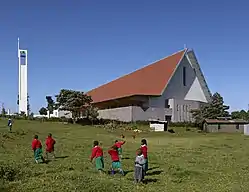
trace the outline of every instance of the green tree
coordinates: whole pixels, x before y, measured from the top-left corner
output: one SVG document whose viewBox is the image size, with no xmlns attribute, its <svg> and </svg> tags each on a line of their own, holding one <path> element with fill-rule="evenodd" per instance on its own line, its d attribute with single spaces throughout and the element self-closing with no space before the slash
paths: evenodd
<svg viewBox="0 0 249 192">
<path fill-rule="evenodd" d="M 3 116 L 5 116 L 7 112 L 6 111 L 4 107 L 2 107 L 1 114 Z"/>
<path fill-rule="evenodd" d="M 219 117 L 227 117 L 229 116 L 229 112 L 227 111 L 229 108 L 229 106 L 224 105 L 224 101 L 222 96 L 219 93 L 215 92 L 212 97 L 211 102 L 207 104 L 203 104 L 200 108 L 201 109 L 193 110 L 192 111 L 192 115 L 198 125 L 201 125 L 204 119 L 216 119 Z"/>
<path fill-rule="evenodd" d="M 93 123 L 94 120 L 96 120 L 99 114 L 98 112 L 98 108 L 95 107 L 91 105 L 89 106 L 85 109 L 85 114 L 84 114 L 86 117 L 88 119 Z"/>
<path fill-rule="evenodd" d="M 75 123 L 76 122 L 78 118 L 80 118 L 86 109 L 90 106 L 92 101 L 91 97 L 87 95 L 80 91 L 76 91 L 72 90 L 62 89 L 58 95 L 56 97 L 56 101 L 59 107 L 59 109 L 69 111 L 72 113 L 73 122 Z"/>
<path fill-rule="evenodd" d="M 45 107 L 41 107 L 43 108 L 40 108 L 39 113 L 41 115 L 45 115 L 46 117 L 47 113 L 47 109 Z"/>
<path fill-rule="evenodd" d="M 53 112 L 55 108 L 55 103 L 53 99 L 52 100 L 52 96 L 46 96 L 47 104 L 47 109 L 49 113 L 49 119 L 50 117 L 50 116 Z"/>
<path fill-rule="evenodd" d="M 242 111 L 233 111 L 231 114 L 232 119 L 238 119 L 249 120 L 249 111 L 246 112 L 245 110 L 240 110 Z"/>
</svg>

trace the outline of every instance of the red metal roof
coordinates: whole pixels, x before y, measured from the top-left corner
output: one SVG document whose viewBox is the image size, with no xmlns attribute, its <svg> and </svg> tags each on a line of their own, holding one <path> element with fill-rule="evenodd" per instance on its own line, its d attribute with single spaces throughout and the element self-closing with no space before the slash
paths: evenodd
<svg viewBox="0 0 249 192">
<path fill-rule="evenodd" d="M 172 55 L 151 64 L 127 75 L 121 77 L 115 80 L 94 89 L 86 93 L 91 96 L 94 103 L 104 102 L 105 101 L 122 98 L 130 96 L 143 95 L 160 96 L 163 92 L 166 86 L 174 72 L 178 64 L 181 60 L 184 55 L 186 50 L 181 51 L 176 53 Z"/>
</svg>

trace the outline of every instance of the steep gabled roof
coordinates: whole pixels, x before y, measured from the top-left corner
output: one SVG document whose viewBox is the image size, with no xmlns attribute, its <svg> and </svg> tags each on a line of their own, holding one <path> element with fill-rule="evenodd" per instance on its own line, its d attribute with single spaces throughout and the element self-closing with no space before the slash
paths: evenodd
<svg viewBox="0 0 249 192">
<path fill-rule="evenodd" d="M 94 103 L 97 103 L 115 99 L 138 95 L 159 96 L 162 94 L 174 72 L 179 63 L 183 57 L 186 51 L 186 49 L 162 59 L 142 68 L 108 83 L 94 89 L 86 93 L 92 97 Z"/>
</svg>

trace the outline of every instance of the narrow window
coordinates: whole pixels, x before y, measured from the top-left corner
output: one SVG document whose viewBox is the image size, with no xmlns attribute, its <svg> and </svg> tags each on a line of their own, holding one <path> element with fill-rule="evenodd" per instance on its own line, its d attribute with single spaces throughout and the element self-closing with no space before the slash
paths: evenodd
<svg viewBox="0 0 249 192">
<path fill-rule="evenodd" d="M 167 98 L 165 101 L 165 108 L 170 108 L 169 104 L 169 100 Z"/>
<path fill-rule="evenodd" d="M 183 67 L 183 86 L 186 86 L 186 67 Z"/>
<path fill-rule="evenodd" d="M 175 106 L 177 107 L 177 111 L 179 111 L 179 105 Z"/>
</svg>

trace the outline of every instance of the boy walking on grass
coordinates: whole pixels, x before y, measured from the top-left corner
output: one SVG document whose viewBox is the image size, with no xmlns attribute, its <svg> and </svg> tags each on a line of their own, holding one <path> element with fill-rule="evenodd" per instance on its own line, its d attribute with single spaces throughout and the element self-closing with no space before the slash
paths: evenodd
<svg viewBox="0 0 249 192">
<path fill-rule="evenodd" d="M 95 157 L 95 165 L 97 170 L 102 173 L 104 168 L 103 150 L 102 149 L 99 145 L 99 142 L 98 141 L 94 141 L 93 144 L 92 153 L 90 159 L 91 163 L 92 161 Z"/>
<path fill-rule="evenodd" d="M 8 120 L 8 126 L 11 133 L 12 131 L 12 123 L 13 125 L 12 120 L 10 117 Z"/>
<path fill-rule="evenodd" d="M 32 148 L 34 152 L 34 155 L 35 161 L 37 164 L 41 162 L 45 162 L 43 157 L 42 154 L 42 145 L 40 141 L 38 139 L 38 135 L 35 135 L 33 140 L 32 143 Z"/>
<path fill-rule="evenodd" d="M 52 135 L 53 134 L 49 133 L 47 138 L 46 141 L 46 157 L 48 160 L 48 154 L 52 154 L 52 155 L 55 160 L 54 147 L 54 146 L 56 142 L 52 137 Z"/>
<path fill-rule="evenodd" d="M 118 154 L 120 158 L 121 160 L 122 158 L 122 145 L 124 145 L 126 141 L 121 141 L 115 140 L 115 142 L 114 146 L 118 147 L 117 148 Z"/>
<path fill-rule="evenodd" d="M 148 150 L 147 143 L 146 139 L 142 139 L 141 142 L 141 147 L 140 148 L 144 157 L 145 161 L 145 164 L 143 166 L 145 173 L 145 175 L 148 170 Z"/>
<path fill-rule="evenodd" d="M 137 155 L 135 161 L 135 168 L 134 175 L 135 183 L 138 183 L 143 181 L 145 174 L 144 166 L 145 164 L 145 159 L 141 149 L 138 149 L 137 151 Z"/>
<path fill-rule="evenodd" d="M 111 157 L 112 163 L 111 172 L 114 176 L 115 172 L 115 170 L 118 169 L 118 170 L 124 177 L 124 172 L 121 167 L 121 163 L 119 157 L 118 150 L 117 146 L 114 145 L 109 151 L 108 149 L 108 152 Z"/>
</svg>

